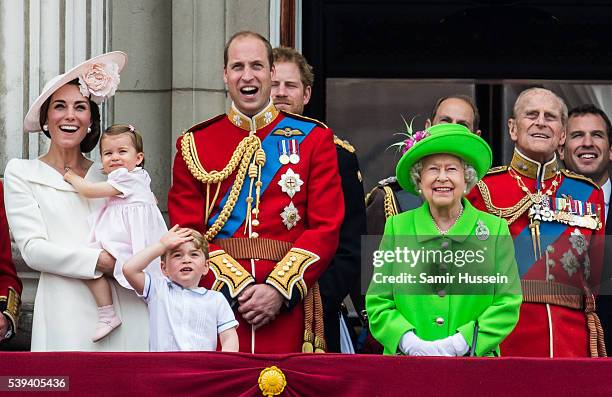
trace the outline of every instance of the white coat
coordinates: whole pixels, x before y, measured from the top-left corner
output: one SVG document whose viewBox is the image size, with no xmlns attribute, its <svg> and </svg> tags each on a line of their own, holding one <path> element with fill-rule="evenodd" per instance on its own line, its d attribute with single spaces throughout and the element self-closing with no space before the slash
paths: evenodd
<svg viewBox="0 0 612 397">
<path fill-rule="evenodd" d="M 92 279 L 102 275 L 95 269 L 100 250 L 86 246 L 89 233 L 88 216 L 103 204 L 103 199 L 89 200 L 79 195 L 70 184 L 64 181 L 62 175 L 45 163 L 37 159 L 31 160 L 12 159 L 7 165 L 5 172 L 5 205 L 9 226 L 26 264 L 30 267 L 41 272 L 35 300 L 31 347 L 31 351 L 148 351 L 148 315 L 145 303 L 138 298 L 134 291 L 121 288 L 114 279 L 110 279 L 115 312 L 121 317 L 123 324 L 109 335 L 97 343 L 91 341 L 97 321 L 97 307 L 93 296 L 82 279 Z M 96 182 L 105 180 L 100 164 L 93 164 L 84 179 Z"/>
</svg>

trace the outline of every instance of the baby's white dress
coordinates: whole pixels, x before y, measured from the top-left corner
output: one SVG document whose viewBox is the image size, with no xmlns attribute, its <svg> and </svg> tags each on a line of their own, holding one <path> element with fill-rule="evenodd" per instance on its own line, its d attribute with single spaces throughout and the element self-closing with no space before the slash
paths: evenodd
<svg viewBox="0 0 612 397">
<path fill-rule="evenodd" d="M 91 230 L 90 241 L 93 245 L 103 248 L 116 258 L 114 277 L 125 288 L 132 289 L 123 274 L 122 269 L 124 263 L 136 253 L 148 246 L 158 242 L 161 237 L 168 230 L 162 215 L 157 206 L 156 199 L 150 188 L 151 180 L 147 171 L 140 167 L 136 167 L 131 172 L 124 168 L 117 169 L 108 174 L 107 182 L 120 192 L 120 195 L 108 198 L 105 204 L 95 216 L 90 218 Z M 156 258 L 146 269 L 149 273 L 161 276 L 160 259 Z"/>
</svg>

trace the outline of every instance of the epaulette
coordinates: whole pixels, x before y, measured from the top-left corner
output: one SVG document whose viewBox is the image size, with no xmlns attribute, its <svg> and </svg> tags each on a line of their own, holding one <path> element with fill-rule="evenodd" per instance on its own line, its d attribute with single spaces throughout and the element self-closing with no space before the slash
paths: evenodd
<svg viewBox="0 0 612 397">
<path fill-rule="evenodd" d="M 289 116 L 300 120 L 312 122 L 319 126 L 323 128 L 328 129 L 328 126 L 321 122 L 321 121 L 298 114 L 297 114 L 282 110 L 280 110 L 281 113 L 287 116 Z"/>
<path fill-rule="evenodd" d="M 508 166 L 495 166 L 497 167 L 492 167 L 487 173 L 487 175 L 500 173 L 508 170 Z"/>
<path fill-rule="evenodd" d="M 561 169 L 561 171 L 566 177 L 574 179 L 582 180 L 590 184 L 599 190 L 600 189 L 602 189 L 591 179 L 590 178 L 580 174 L 578 174 L 566 169 Z"/>
<path fill-rule="evenodd" d="M 182 133 L 190 132 L 194 132 L 199 130 L 219 120 L 224 117 L 225 117 L 225 114 L 221 114 L 206 120 L 194 125 Z"/>
<path fill-rule="evenodd" d="M 334 142 L 336 145 L 341 147 L 351 153 L 355 153 L 355 149 L 347 140 L 343 140 L 338 137 L 335 134 L 334 137 Z"/>
</svg>

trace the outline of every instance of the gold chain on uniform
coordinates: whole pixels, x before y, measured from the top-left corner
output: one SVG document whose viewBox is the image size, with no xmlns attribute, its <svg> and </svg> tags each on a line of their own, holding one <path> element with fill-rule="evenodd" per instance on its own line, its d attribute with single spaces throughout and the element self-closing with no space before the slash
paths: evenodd
<svg viewBox="0 0 612 397">
<path fill-rule="evenodd" d="M 220 171 L 206 171 L 199 160 L 192 132 L 188 132 L 184 134 L 181 144 L 182 156 L 191 174 L 199 181 L 207 185 L 207 212 L 205 222 L 206 224 L 214 203 L 217 197 L 216 193 L 211 204 L 209 198 L 209 191 L 208 187 L 212 184 L 217 184 L 217 193 L 221 183 L 225 180 L 238 168 L 235 179 L 226 202 L 212 226 L 205 232 L 205 237 L 208 241 L 212 241 L 219 231 L 223 228 L 235 206 L 251 161 L 254 155 L 259 152 L 263 152 L 261 148 L 261 140 L 255 135 L 251 135 L 244 138 L 239 144 L 233 153 L 227 165 Z M 260 153 L 254 158 L 260 171 L 262 154 Z M 259 204 L 259 191 L 258 189 L 256 200 L 256 209 Z M 251 194 L 249 192 L 248 203 L 252 202 Z M 263 162 L 265 162 L 265 153 L 263 153 Z"/>
<path fill-rule="evenodd" d="M 488 187 L 484 182 L 479 181 L 477 185 L 485 203 L 488 212 L 506 219 L 509 226 L 526 211 L 530 208 L 535 199 L 532 197 L 536 194 L 531 193 L 525 185 L 519 175 L 513 170 L 510 167 L 508 170 L 511 176 L 516 180 L 519 187 L 526 195 L 514 205 L 511 207 L 498 207 L 493 204 Z M 551 197 L 552 195 L 552 188 L 558 186 L 558 180 L 561 173 L 558 171 L 550 187 L 545 194 Z"/>
<path fill-rule="evenodd" d="M 398 209 L 395 202 L 393 191 L 389 186 L 383 186 L 384 193 L 384 197 L 383 201 L 384 207 L 385 218 L 396 215 L 399 213 Z"/>
</svg>

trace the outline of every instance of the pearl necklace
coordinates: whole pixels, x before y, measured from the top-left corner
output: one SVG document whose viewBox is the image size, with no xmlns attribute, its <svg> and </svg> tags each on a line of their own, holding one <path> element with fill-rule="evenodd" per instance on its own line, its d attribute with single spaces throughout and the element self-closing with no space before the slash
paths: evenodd
<svg viewBox="0 0 612 397">
<path fill-rule="evenodd" d="M 444 236 L 444 234 L 445 236 L 448 232 L 454 225 L 462 214 L 464 208 L 463 205 L 462 205 L 458 214 L 449 228 L 443 231 L 440 228 L 433 217 L 432 215 L 432 218 L 434 225 L 440 234 Z"/>
</svg>

